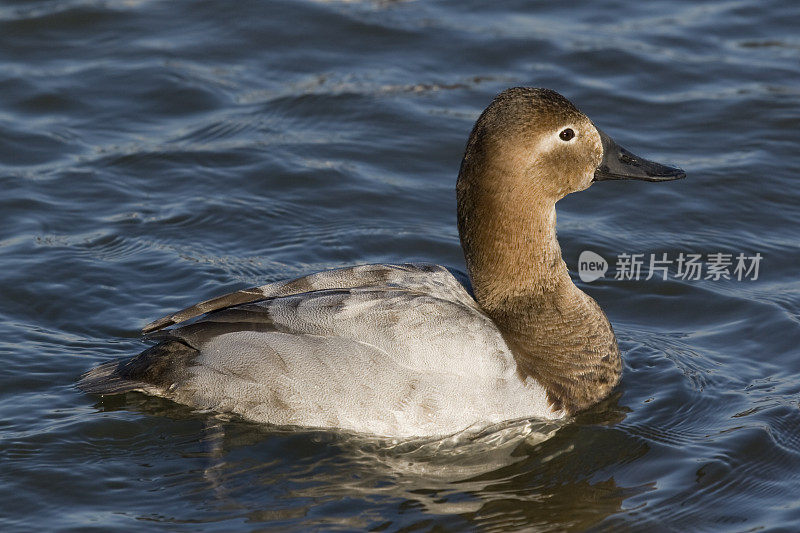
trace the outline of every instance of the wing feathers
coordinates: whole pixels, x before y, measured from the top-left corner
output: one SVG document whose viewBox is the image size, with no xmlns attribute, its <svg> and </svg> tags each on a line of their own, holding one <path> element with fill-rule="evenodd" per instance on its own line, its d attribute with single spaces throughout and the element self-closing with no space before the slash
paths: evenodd
<svg viewBox="0 0 800 533">
<path fill-rule="evenodd" d="M 160 330 L 171 325 L 177 324 L 212 311 L 259 300 L 265 297 L 261 287 L 255 287 L 238 291 L 204 301 L 152 322 L 143 327 L 142 332 L 145 334 Z"/>
<path fill-rule="evenodd" d="M 394 284 L 410 289 L 423 289 L 428 290 L 436 286 L 458 294 L 462 298 L 472 299 L 461 284 L 466 277 L 457 271 L 459 282 L 453 276 L 453 272 L 439 265 L 406 263 L 408 264 L 371 264 L 324 271 L 295 279 L 241 290 L 204 301 L 154 321 L 144 326 L 142 333 L 148 334 L 191 319 L 206 313 L 270 298 L 289 296 L 306 292 L 333 289 L 350 289 L 362 287 L 381 287 L 388 288 Z"/>
</svg>

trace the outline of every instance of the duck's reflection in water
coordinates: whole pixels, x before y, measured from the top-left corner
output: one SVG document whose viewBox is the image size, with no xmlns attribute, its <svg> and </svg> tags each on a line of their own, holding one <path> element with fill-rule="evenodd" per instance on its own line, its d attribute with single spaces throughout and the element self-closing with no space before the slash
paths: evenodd
<svg viewBox="0 0 800 533">
<path fill-rule="evenodd" d="M 624 487 L 602 472 L 612 466 L 633 461 L 647 452 L 648 444 L 614 428 L 614 424 L 625 417 L 625 409 L 617 405 L 618 394 L 570 421 L 517 420 L 486 428 L 473 428 L 442 438 L 393 440 L 336 431 L 270 427 L 216 417 L 202 418 L 204 427 L 194 451 L 181 454 L 186 458 L 202 458 L 205 467 L 185 472 L 184 483 L 210 507 L 227 518 L 238 515 L 250 522 L 273 522 L 300 518 L 309 526 L 337 523 L 344 527 L 364 528 L 420 524 L 432 516 L 452 516 L 454 526 L 474 525 L 484 529 L 514 529 L 559 524 L 567 529 L 584 529 L 621 510 L 624 499 L 652 487 Z M 162 400 L 129 393 L 126 402 L 106 402 L 105 409 L 129 408 L 173 418 L 198 417 L 187 408 Z"/>
</svg>

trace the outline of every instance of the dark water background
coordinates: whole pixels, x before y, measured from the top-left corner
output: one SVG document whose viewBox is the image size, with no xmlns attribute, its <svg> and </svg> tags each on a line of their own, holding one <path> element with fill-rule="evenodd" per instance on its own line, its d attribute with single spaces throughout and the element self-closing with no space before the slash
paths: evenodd
<svg viewBox="0 0 800 533">
<path fill-rule="evenodd" d="M 699 2 L 403 2 L 39 1 L 0 2 L 0 530 L 355 530 L 561 530 L 800 531 L 800 291 L 798 262 L 800 101 L 800 3 L 777 0 Z M 77 376 L 94 364 L 141 350 L 138 329 L 146 322 L 186 305 L 238 288 L 352 263 L 423 260 L 464 268 L 455 227 L 454 184 L 468 129 L 494 94 L 511 85 L 547 86 L 562 92 L 619 141 L 636 153 L 686 168 L 689 179 L 669 184 L 603 183 L 559 203 L 559 232 L 565 259 L 574 271 L 580 251 L 590 249 L 611 260 L 619 253 L 762 253 L 758 280 L 605 280 L 579 284 L 600 302 L 616 328 L 625 359 L 624 379 L 616 396 L 554 432 L 549 440 L 488 435 L 474 441 L 403 447 L 331 432 L 279 430 L 211 416 L 137 394 L 101 401 L 75 390 Z"/>
</svg>

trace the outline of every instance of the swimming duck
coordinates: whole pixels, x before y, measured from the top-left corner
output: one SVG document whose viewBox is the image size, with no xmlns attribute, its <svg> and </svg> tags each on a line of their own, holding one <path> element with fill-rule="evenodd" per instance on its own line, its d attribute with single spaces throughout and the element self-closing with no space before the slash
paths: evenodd
<svg viewBox="0 0 800 533">
<path fill-rule="evenodd" d="M 133 358 L 101 364 L 84 375 L 78 385 L 88 393 L 109 394 L 139 391 L 205 410 L 234 414 L 263 423 L 341 429 L 392 437 L 446 435 L 468 428 L 524 418 L 554 419 L 570 416 L 606 397 L 619 381 L 622 362 L 612 326 L 597 303 L 573 284 L 556 238 L 556 202 L 569 193 L 584 190 L 597 181 L 624 179 L 666 181 L 685 177 L 684 171 L 639 158 L 618 145 L 563 96 L 549 89 L 516 87 L 500 93 L 480 115 L 469 137 L 456 185 L 459 232 L 469 277 L 435 264 L 372 264 L 326 271 L 240 291 L 208 300 L 148 324 L 142 331 L 161 341 Z"/>
</svg>

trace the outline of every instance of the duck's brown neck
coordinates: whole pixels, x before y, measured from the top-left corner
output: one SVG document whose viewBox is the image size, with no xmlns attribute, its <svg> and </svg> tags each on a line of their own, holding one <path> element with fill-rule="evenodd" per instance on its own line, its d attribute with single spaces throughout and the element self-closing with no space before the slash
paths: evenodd
<svg viewBox="0 0 800 533">
<path fill-rule="evenodd" d="M 508 302 L 521 296 L 543 294 L 555 291 L 560 286 L 571 283 L 567 268 L 562 258 L 555 227 L 555 203 L 535 200 L 525 205 L 514 202 L 492 202 L 487 205 L 473 205 L 471 210 L 465 209 L 459 213 L 460 232 L 469 271 L 478 301 L 487 312 L 507 306 Z"/>
<path fill-rule="evenodd" d="M 589 406 L 606 396 L 618 381 L 621 363 L 615 338 L 609 322 L 596 302 L 572 283 L 556 237 L 555 201 L 528 196 L 528 200 L 521 204 L 519 191 L 476 191 L 470 189 L 470 183 L 460 179 L 458 188 L 459 230 L 470 276 L 477 301 L 497 325 L 517 361 L 522 377 L 530 376 L 545 387 L 553 407 L 570 414 Z"/>
</svg>

